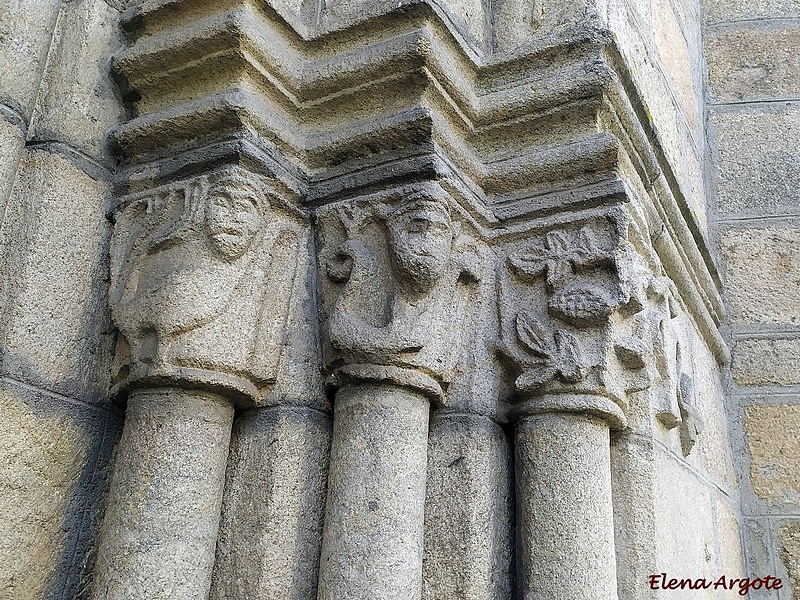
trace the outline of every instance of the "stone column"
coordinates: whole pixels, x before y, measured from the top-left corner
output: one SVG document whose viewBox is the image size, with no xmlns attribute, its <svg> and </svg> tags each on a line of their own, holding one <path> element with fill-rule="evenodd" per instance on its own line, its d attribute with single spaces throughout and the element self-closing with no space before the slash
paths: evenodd
<svg viewBox="0 0 800 600">
<path fill-rule="evenodd" d="M 625 428 L 629 392 L 646 389 L 653 380 L 653 347 L 647 333 L 648 308 L 662 290 L 628 240 L 630 222 L 625 212 L 598 210 L 593 219 L 551 230 L 510 252 L 502 268 L 500 292 L 502 350 L 516 367 L 513 417 L 515 421 L 518 564 L 518 587 L 524 600 L 617 600 L 617 586 L 611 478 L 610 429 Z"/>
<path fill-rule="evenodd" d="M 333 430 L 329 484 L 318 593 L 318 600 L 364 599 L 419 600 L 422 592 L 423 537 L 427 462 L 429 402 L 443 396 L 443 385 L 451 376 L 465 316 L 469 311 L 469 278 L 456 258 L 461 240 L 455 237 L 448 197 L 437 184 L 427 183 L 418 189 L 351 201 L 322 210 L 317 220 L 325 341 L 325 360 L 331 390 L 335 392 Z"/>
<path fill-rule="evenodd" d="M 519 588 L 524 600 L 578 600 L 584 598 L 611 600 L 617 599 L 609 438 L 609 425 L 603 418 L 588 413 L 554 412 L 527 415 L 519 420 L 515 429 Z"/>
<path fill-rule="evenodd" d="M 234 408 L 258 405 L 275 383 L 285 334 L 286 312 L 294 281 L 299 223 L 289 218 L 290 212 L 270 190 L 269 182 L 239 167 L 228 167 L 209 174 L 171 184 L 122 199 L 117 211 L 111 249 L 111 309 L 120 334 L 116 350 L 113 394 L 129 402 L 99 548 L 93 595 L 97 600 L 195 600 L 209 597 Z"/>
<path fill-rule="evenodd" d="M 125 424 L 118 451 L 97 561 L 94 599 L 194 599 L 206 597 L 210 586 L 233 414 L 232 404 L 221 395 L 199 390 L 167 387 L 135 391 L 129 398 Z"/>
<path fill-rule="evenodd" d="M 388 600 L 416 600 L 420 598 L 422 579 L 423 537 L 429 404 L 423 393 L 397 385 L 377 383 L 343 386 L 336 394 L 325 534 L 323 542 L 318 600 L 384 598 Z"/>
</svg>

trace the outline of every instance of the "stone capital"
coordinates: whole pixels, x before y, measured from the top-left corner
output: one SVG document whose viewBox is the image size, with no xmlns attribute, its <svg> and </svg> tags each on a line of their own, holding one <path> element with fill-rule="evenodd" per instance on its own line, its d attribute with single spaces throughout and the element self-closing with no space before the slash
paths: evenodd
<svg viewBox="0 0 800 600">
<path fill-rule="evenodd" d="M 323 313 L 325 363 L 331 387 L 336 387 L 353 380 L 382 381 L 416 389 L 433 399 L 441 398 L 457 364 L 465 329 L 469 324 L 476 284 L 479 278 L 474 241 L 461 231 L 461 224 L 453 217 L 452 200 L 437 184 L 424 184 L 323 207 L 317 218 L 318 254 Z"/>
<path fill-rule="evenodd" d="M 644 390 L 669 375 L 663 372 L 664 362 L 656 359 L 664 353 L 662 320 L 667 319 L 669 290 L 664 278 L 657 277 L 631 241 L 635 227 L 624 207 L 587 213 L 580 219 L 553 227 L 544 227 L 508 249 L 499 267 L 499 299 L 501 326 L 501 352 L 514 367 L 516 396 L 514 412 L 518 418 L 544 412 L 581 412 L 603 417 L 614 428 L 625 427 L 630 393 Z"/>
<path fill-rule="evenodd" d="M 111 296 L 112 316 L 120 331 L 115 368 L 117 394 L 131 387 L 175 384 L 192 388 L 206 388 L 223 393 L 237 404 L 256 404 L 275 380 L 297 268 L 297 257 L 301 238 L 298 216 L 270 190 L 269 181 L 237 167 L 230 168 L 123 198 L 115 214 L 115 227 L 112 241 Z"/>
</svg>

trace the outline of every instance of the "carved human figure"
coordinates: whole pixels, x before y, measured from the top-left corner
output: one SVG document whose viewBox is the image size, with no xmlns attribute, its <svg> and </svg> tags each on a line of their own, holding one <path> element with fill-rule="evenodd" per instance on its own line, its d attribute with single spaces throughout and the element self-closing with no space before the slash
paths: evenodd
<svg viewBox="0 0 800 600">
<path fill-rule="evenodd" d="M 381 223 L 388 246 L 389 270 L 377 266 L 374 253 L 363 239 L 349 238 L 337 248 L 327 266 L 328 279 L 344 286 L 337 298 L 330 316 L 328 327 L 331 345 L 343 356 L 343 361 L 415 367 L 417 360 L 410 354 L 419 354 L 426 345 L 447 344 L 446 340 L 434 340 L 430 334 L 450 290 L 450 299 L 462 269 L 454 263 L 455 233 L 447 204 L 426 192 L 419 192 L 409 197 L 398 206 L 389 206 L 377 211 L 377 221 Z M 386 316 L 377 323 L 368 321 L 357 297 L 363 293 L 362 286 L 374 277 L 382 277 L 391 291 L 386 306 Z"/>
<path fill-rule="evenodd" d="M 207 201 L 205 220 L 207 233 L 217 251 L 228 261 L 236 260 L 248 250 L 262 225 L 264 216 L 258 193 L 250 186 L 226 187 L 224 183 L 213 188 Z"/>
</svg>

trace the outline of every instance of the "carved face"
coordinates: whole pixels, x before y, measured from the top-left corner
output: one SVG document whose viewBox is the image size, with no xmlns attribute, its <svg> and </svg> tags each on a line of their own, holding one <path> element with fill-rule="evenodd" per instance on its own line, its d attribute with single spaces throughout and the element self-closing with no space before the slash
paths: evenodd
<svg viewBox="0 0 800 600">
<path fill-rule="evenodd" d="M 450 219 L 445 209 L 430 203 L 422 203 L 415 207 L 392 216 L 388 219 L 388 226 L 393 260 L 399 275 L 409 278 L 418 289 L 429 290 L 445 273 L 450 261 L 452 238 Z"/>
<path fill-rule="evenodd" d="M 215 248 L 228 260 L 233 260 L 243 255 L 250 246 L 261 223 L 261 215 L 256 198 L 249 194 L 236 190 L 215 190 L 209 198 L 206 213 L 206 225 L 208 234 Z"/>
</svg>

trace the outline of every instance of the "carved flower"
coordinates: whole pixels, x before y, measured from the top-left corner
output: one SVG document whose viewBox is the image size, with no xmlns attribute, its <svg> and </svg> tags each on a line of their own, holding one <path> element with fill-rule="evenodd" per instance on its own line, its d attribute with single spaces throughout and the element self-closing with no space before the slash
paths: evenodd
<svg viewBox="0 0 800 600">
<path fill-rule="evenodd" d="M 545 271 L 548 285 L 555 288 L 561 287 L 574 272 L 576 267 L 594 267 L 611 262 L 611 254 L 600 246 L 595 235 L 589 227 L 585 227 L 577 232 L 562 230 L 553 230 L 546 234 L 544 244 L 533 244 L 511 255 L 508 260 L 510 269 L 523 279 L 534 279 Z"/>
<path fill-rule="evenodd" d="M 606 320 L 613 310 L 615 305 L 613 301 L 605 290 L 592 286 L 569 288 L 555 294 L 551 298 L 548 305 L 550 314 L 557 319 L 574 326 L 583 328 L 599 324 Z"/>
<path fill-rule="evenodd" d="M 567 383 L 575 383 L 585 379 L 588 370 L 583 363 L 580 347 L 576 336 L 564 330 L 549 331 L 536 319 L 523 311 L 516 316 L 516 331 L 518 340 L 531 357 L 527 362 L 526 367 L 516 380 L 516 385 L 519 390 L 529 392 L 534 391 L 556 377 Z"/>
</svg>

